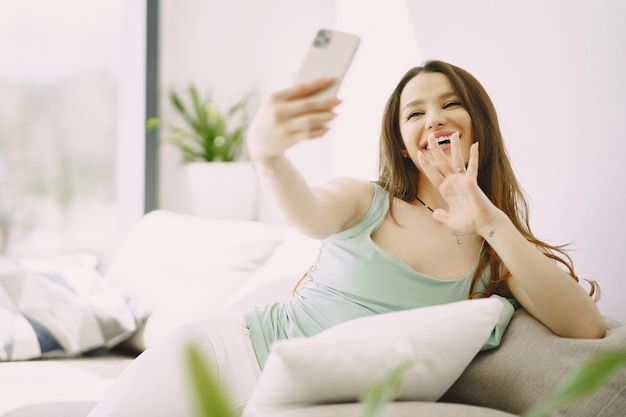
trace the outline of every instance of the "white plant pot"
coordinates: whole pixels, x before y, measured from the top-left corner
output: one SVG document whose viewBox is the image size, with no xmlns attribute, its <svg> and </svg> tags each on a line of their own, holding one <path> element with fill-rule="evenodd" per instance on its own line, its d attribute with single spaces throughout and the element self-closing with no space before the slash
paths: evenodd
<svg viewBox="0 0 626 417">
<path fill-rule="evenodd" d="M 201 162 L 187 163 L 185 166 L 189 189 L 190 198 L 193 214 L 223 219 L 256 220 L 259 202 L 259 186 L 255 171 L 251 163 L 247 161 L 239 161 L 237 162 Z"/>
</svg>

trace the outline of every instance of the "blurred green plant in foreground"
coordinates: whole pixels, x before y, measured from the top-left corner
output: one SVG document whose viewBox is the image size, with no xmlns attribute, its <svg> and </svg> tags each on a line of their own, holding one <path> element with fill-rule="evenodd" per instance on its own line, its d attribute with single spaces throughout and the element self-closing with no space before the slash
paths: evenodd
<svg viewBox="0 0 626 417">
<path fill-rule="evenodd" d="M 572 374 L 568 380 L 557 390 L 555 394 L 525 413 L 522 417 L 540 417 L 579 399 L 591 394 L 603 385 L 621 369 L 626 366 L 626 349 L 617 351 L 601 353 L 586 362 Z M 187 351 L 187 363 L 191 371 L 198 407 L 198 417 L 236 417 L 228 399 L 218 384 L 206 363 L 199 348 L 195 344 L 190 344 Z M 383 417 L 386 404 L 394 401 L 401 386 L 404 375 L 412 366 L 412 362 L 405 362 L 391 370 L 379 381 L 370 387 L 361 399 L 362 406 L 361 417 Z"/>
</svg>

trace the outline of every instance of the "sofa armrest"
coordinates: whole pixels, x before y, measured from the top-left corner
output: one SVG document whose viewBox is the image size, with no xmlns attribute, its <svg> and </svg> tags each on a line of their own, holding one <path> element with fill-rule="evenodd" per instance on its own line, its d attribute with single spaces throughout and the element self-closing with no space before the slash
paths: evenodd
<svg viewBox="0 0 626 417">
<path fill-rule="evenodd" d="M 515 314 L 508 328 L 500 347 L 494 350 L 481 352 L 444 396 L 442 401 L 463 403 L 498 409 L 519 415 L 550 396 L 585 362 L 599 353 L 626 348 L 626 325 L 607 317 L 607 335 L 601 339 L 574 339 L 558 337 L 521 308 Z M 596 392 L 569 405 L 550 416 L 588 416 L 621 417 L 626 409 L 626 369 L 622 369 L 619 373 Z"/>
</svg>

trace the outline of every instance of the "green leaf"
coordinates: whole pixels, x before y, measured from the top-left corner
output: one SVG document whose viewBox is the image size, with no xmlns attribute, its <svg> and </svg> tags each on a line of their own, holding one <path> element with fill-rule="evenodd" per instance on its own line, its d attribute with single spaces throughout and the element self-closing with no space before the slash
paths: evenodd
<svg viewBox="0 0 626 417">
<path fill-rule="evenodd" d="M 194 113 L 193 113 L 196 118 L 195 123 L 205 126 L 208 124 L 208 116 L 206 111 L 206 107 L 203 103 L 201 99 L 197 89 L 194 85 L 190 85 L 188 89 L 190 95 Z M 207 103 L 211 101 L 210 96 L 207 100 Z"/>
<path fill-rule="evenodd" d="M 160 119 L 157 117 L 150 117 L 146 122 L 146 129 L 149 130 L 155 130 L 159 128 L 160 126 Z"/>
<path fill-rule="evenodd" d="M 365 393 L 361 399 L 363 406 L 361 417 L 380 417 L 383 415 L 385 406 L 396 398 L 406 372 L 413 366 L 411 361 L 405 361 L 396 367 L 390 370 L 382 379 L 371 386 Z"/>
<path fill-rule="evenodd" d="M 570 376 L 570 377 L 559 389 L 554 395 L 536 406 L 523 415 L 523 417 L 536 417 L 543 416 L 550 412 L 588 395 L 594 392 L 604 384 L 623 367 L 626 366 L 626 350 L 602 353 L 586 362 Z"/>
<path fill-rule="evenodd" d="M 170 101 L 180 114 L 186 114 L 187 112 L 185 107 L 182 101 L 176 92 L 172 91 L 171 93 L 170 91 Z"/>
<path fill-rule="evenodd" d="M 224 113 L 219 108 L 210 94 L 202 96 L 192 82 L 187 88 L 188 104 L 186 105 L 178 94 L 170 91 L 170 99 L 174 107 L 185 122 L 185 129 L 176 128 L 163 138 L 181 150 L 182 162 L 199 161 L 234 161 L 243 155 L 243 133 L 249 124 L 253 93 L 248 93 Z"/>
<path fill-rule="evenodd" d="M 190 344 L 187 348 L 186 356 L 188 367 L 191 372 L 194 392 L 198 406 L 198 417 L 236 417 L 227 397 L 220 387 L 208 365 L 206 363 L 201 351 L 196 344 Z"/>
</svg>

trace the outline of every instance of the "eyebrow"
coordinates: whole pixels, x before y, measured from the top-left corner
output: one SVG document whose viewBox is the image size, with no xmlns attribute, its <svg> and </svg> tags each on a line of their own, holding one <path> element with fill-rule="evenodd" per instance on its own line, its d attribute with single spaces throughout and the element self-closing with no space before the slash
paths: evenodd
<svg viewBox="0 0 626 417">
<path fill-rule="evenodd" d="M 407 108 L 419 105 L 423 103 L 423 100 L 419 99 L 412 101 L 408 103 L 403 107 L 402 111 L 406 110 Z M 452 91 L 444 93 L 437 97 L 437 99 L 442 100 L 455 96 L 457 96 L 457 93 L 456 93 Z"/>
</svg>

